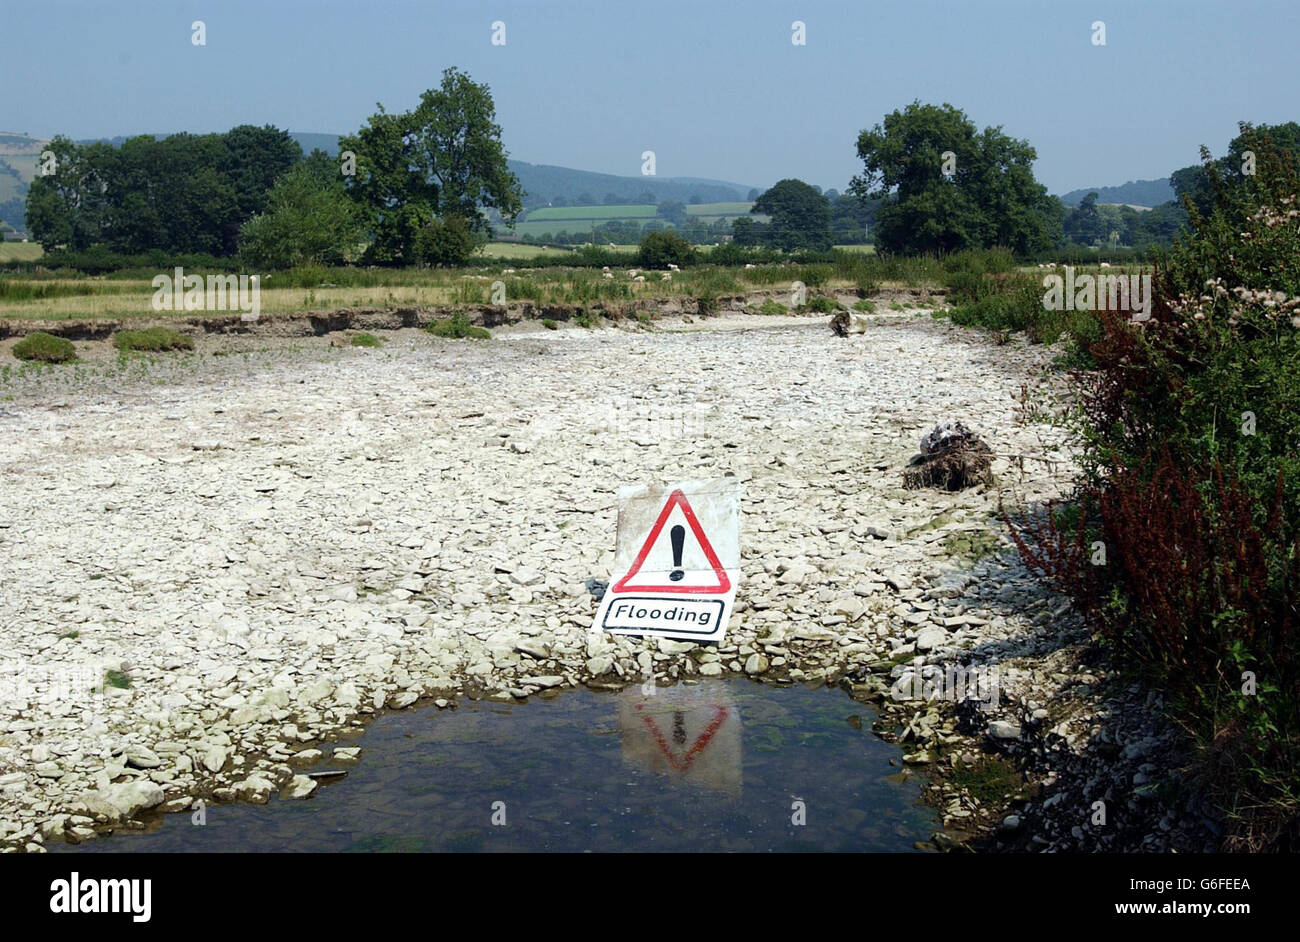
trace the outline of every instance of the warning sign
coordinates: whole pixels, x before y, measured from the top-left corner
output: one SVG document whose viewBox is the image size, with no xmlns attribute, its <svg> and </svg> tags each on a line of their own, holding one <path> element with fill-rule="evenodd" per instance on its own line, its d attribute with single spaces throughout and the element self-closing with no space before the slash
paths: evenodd
<svg viewBox="0 0 1300 942">
<path fill-rule="evenodd" d="M 739 482 L 728 480 L 683 483 L 666 488 L 641 486 L 620 491 L 615 577 L 597 612 L 595 628 L 620 634 L 651 635 L 694 641 L 717 641 L 723 636 L 733 603 L 739 572 Z"/>
</svg>

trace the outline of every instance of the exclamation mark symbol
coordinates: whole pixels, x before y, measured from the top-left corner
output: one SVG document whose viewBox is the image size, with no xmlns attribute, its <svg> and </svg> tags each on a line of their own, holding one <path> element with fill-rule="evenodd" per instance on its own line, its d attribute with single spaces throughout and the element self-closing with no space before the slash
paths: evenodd
<svg viewBox="0 0 1300 942">
<path fill-rule="evenodd" d="M 685 527 L 677 525 L 670 530 L 670 537 L 672 548 L 674 569 L 670 574 L 669 579 L 674 582 L 682 580 L 685 574 L 682 568 L 682 558 L 685 534 Z"/>
</svg>

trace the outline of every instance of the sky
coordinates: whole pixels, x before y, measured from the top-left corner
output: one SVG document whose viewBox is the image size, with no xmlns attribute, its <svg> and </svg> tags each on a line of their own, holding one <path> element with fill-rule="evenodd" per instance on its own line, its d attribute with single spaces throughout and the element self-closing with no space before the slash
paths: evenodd
<svg viewBox="0 0 1300 942">
<path fill-rule="evenodd" d="M 641 173 L 643 151 L 654 150 L 658 176 L 697 176 L 763 187 L 789 176 L 841 191 L 859 169 L 856 136 L 914 100 L 958 106 L 980 127 L 994 125 L 1037 148 L 1036 176 L 1053 192 L 1159 177 L 1196 162 L 1202 144 L 1221 154 L 1242 120 L 1268 124 L 1300 119 L 1300 4 L 1294 0 L 1104 0 L 846 0 L 601 0 L 111 0 L 0 0 L 0 50 L 5 92 L 0 99 L 0 130 L 78 139 L 147 133 L 222 131 L 244 122 L 306 132 L 353 133 L 380 102 L 390 111 L 406 110 L 453 65 L 491 86 L 506 148 L 513 159 L 633 176 Z M 192 44 L 192 23 L 205 23 L 206 46 Z M 805 23 L 806 46 L 792 44 L 794 21 Z M 493 22 L 505 23 L 505 45 L 492 45 Z M 1105 22 L 1105 46 L 1093 45 L 1095 21 Z"/>
</svg>

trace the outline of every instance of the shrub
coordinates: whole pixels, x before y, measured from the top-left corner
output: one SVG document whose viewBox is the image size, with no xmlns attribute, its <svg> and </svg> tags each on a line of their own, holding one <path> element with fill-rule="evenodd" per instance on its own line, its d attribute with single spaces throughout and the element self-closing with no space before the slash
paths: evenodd
<svg viewBox="0 0 1300 942">
<path fill-rule="evenodd" d="M 805 305 L 801 306 L 800 310 L 818 313 L 833 313 L 839 310 L 841 306 L 835 299 L 824 296 L 818 296 L 809 300 Z"/>
<path fill-rule="evenodd" d="M 75 349 L 72 343 L 66 339 L 41 332 L 34 332 L 26 336 L 15 344 L 12 351 L 14 356 L 21 360 L 54 363 L 68 362 L 76 359 Z"/>
<path fill-rule="evenodd" d="M 153 327 L 140 330 L 119 331 L 113 335 L 112 341 L 115 348 L 123 352 L 133 351 L 140 352 L 161 352 L 181 350 L 190 351 L 194 349 L 194 342 L 192 338 L 173 329 L 164 327 Z"/>
<path fill-rule="evenodd" d="M 855 302 L 852 307 L 856 311 L 866 313 L 874 313 L 876 309 L 874 303 L 867 299 L 863 298 Z"/>
<path fill-rule="evenodd" d="M 1243 136 L 1257 157 L 1258 174 L 1243 184 L 1219 188 L 1209 218 L 1189 207 L 1191 232 L 1159 258 L 1150 320 L 1138 326 L 1119 314 L 1100 315 L 1098 338 L 1088 347 L 1097 369 L 1079 375 L 1084 477 L 1079 497 L 1068 515 L 1053 505 L 1023 523 L 1014 535 L 1026 562 L 1074 596 L 1118 655 L 1164 690 L 1166 707 L 1191 736 L 1200 754 L 1199 778 L 1225 814 L 1227 850 L 1294 850 L 1300 843 L 1300 528 L 1300 232 L 1300 176 L 1267 137 L 1243 126 Z M 1093 565 L 1099 541 L 1106 554 L 1105 565 Z"/>
<path fill-rule="evenodd" d="M 424 328 L 430 334 L 445 339 L 490 339 L 491 335 L 487 329 L 470 325 L 467 316 L 462 312 L 456 312 L 449 319 L 437 321 Z"/>
<path fill-rule="evenodd" d="M 471 228 L 467 220 L 460 216 L 450 215 L 445 218 L 433 220 L 418 231 L 413 239 L 413 250 L 416 260 L 424 264 L 436 266 L 452 266 L 465 264 L 482 245 L 483 241 Z"/>
<path fill-rule="evenodd" d="M 670 231 L 656 231 L 648 234 L 642 239 L 637 256 L 637 262 L 640 266 L 650 268 L 666 268 L 670 263 L 682 266 L 693 264 L 696 257 L 695 247 L 677 233 Z"/>
<path fill-rule="evenodd" d="M 351 336 L 350 345 L 354 347 L 358 347 L 375 348 L 381 346 L 381 340 L 374 335 L 366 332 L 359 332 Z"/>
<path fill-rule="evenodd" d="M 545 329 L 552 330 L 556 330 L 558 327 L 557 321 L 550 319 L 542 319 L 542 325 Z"/>
<path fill-rule="evenodd" d="M 767 315 L 783 315 L 788 313 L 788 308 L 783 304 L 772 299 L 766 299 L 758 309 L 760 314 Z"/>
</svg>

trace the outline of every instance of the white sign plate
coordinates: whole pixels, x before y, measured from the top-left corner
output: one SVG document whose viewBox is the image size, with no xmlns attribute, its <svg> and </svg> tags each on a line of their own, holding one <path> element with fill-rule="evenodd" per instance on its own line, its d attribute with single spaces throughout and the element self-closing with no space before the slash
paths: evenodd
<svg viewBox="0 0 1300 942">
<path fill-rule="evenodd" d="M 710 481 L 687 482 L 667 487 L 637 486 L 620 490 L 615 576 L 597 611 L 594 628 L 616 634 L 649 635 L 696 641 L 719 641 L 723 636 L 734 602 L 740 567 L 739 538 L 740 485 L 734 478 Z"/>
</svg>

